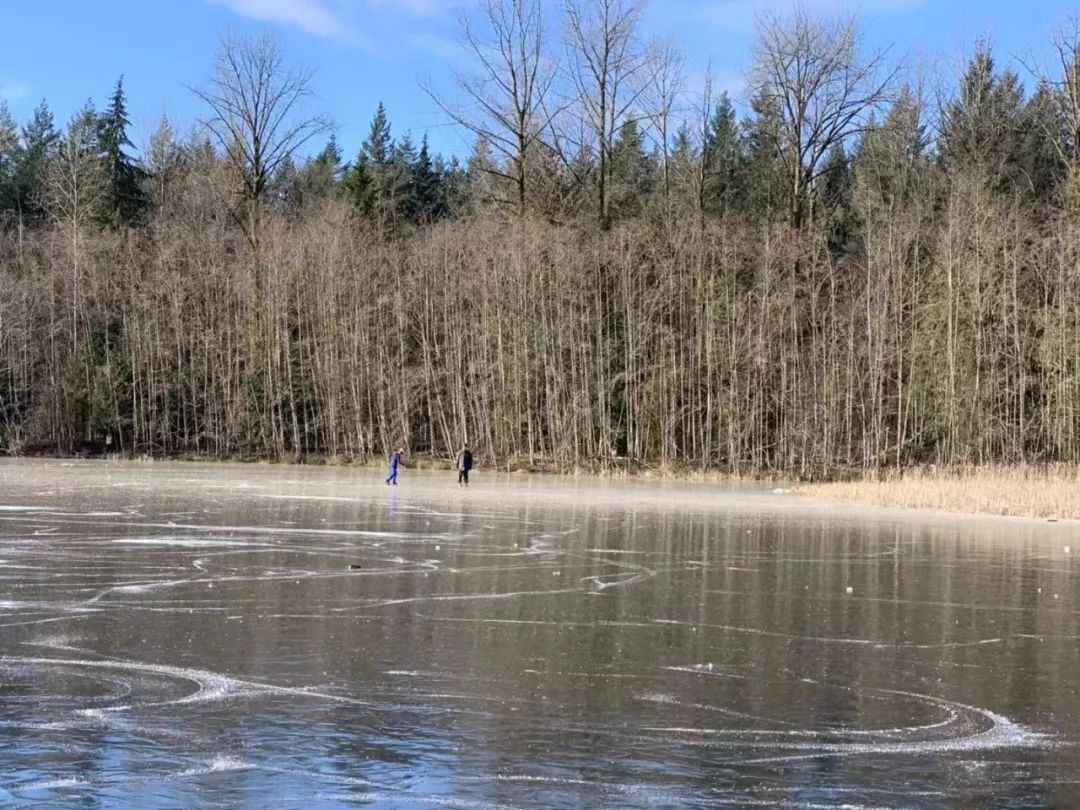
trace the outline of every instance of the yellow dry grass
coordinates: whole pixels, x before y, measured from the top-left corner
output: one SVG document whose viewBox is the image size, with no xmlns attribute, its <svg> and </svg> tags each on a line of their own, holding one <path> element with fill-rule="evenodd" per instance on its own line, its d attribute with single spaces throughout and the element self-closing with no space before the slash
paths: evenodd
<svg viewBox="0 0 1080 810">
<path fill-rule="evenodd" d="M 1007 467 L 926 468 L 857 481 L 801 485 L 797 492 L 814 498 L 886 507 L 916 508 L 968 514 L 1003 515 L 1038 518 L 1080 518 L 1080 467 L 1068 465 L 1027 465 Z"/>
</svg>

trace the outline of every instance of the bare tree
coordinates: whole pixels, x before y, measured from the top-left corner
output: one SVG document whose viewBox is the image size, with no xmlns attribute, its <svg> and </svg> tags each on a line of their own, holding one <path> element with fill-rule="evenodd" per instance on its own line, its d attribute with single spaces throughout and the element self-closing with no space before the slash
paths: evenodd
<svg viewBox="0 0 1080 810">
<path fill-rule="evenodd" d="M 512 182 L 515 186 L 518 215 L 524 215 L 529 200 L 528 179 L 532 154 L 541 147 L 553 115 L 547 101 L 555 76 L 555 68 L 544 53 L 545 36 L 541 0 L 480 0 L 481 32 L 466 16 L 461 17 L 462 40 L 476 61 L 476 73 L 455 73 L 455 81 L 470 109 L 462 109 L 444 100 L 429 87 L 424 88 L 447 115 L 480 138 L 508 161 L 505 170 L 497 163 L 490 164 L 488 171 Z"/>
<path fill-rule="evenodd" d="M 58 224 L 73 228 L 81 226 L 98 214 L 105 195 L 105 172 L 98 150 L 96 112 L 87 105 L 70 123 L 64 137 L 60 141 L 57 151 L 48 163 L 43 194 L 45 206 Z"/>
<path fill-rule="evenodd" d="M 72 343 L 77 345 L 79 333 L 79 318 L 78 303 L 82 278 L 82 234 L 84 227 L 101 213 L 106 197 L 107 188 L 105 168 L 101 158 L 98 139 L 98 117 L 92 106 L 88 104 L 71 121 L 56 153 L 47 164 L 43 197 L 45 206 L 60 229 L 64 231 L 70 248 L 71 276 L 71 301 Z"/>
<path fill-rule="evenodd" d="M 143 150 L 144 162 L 148 180 L 148 197 L 153 208 L 160 211 L 170 208 L 175 191 L 174 186 L 182 169 L 184 158 L 182 149 L 176 142 L 172 125 L 166 116 L 162 115 L 157 128 L 151 135 Z"/>
<path fill-rule="evenodd" d="M 715 105 L 715 96 L 713 68 L 710 60 L 705 73 L 700 95 L 695 101 L 692 108 L 693 118 L 693 132 L 703 152 L 701 159 L 693 164 L 689 185 L 692 190 L 692 197 L 698 220 L 698 225 L 703 228 L 710 168 L 707 154 Z"/>
<path fill-rule="evenodd" d="M 767 14 L 759 18 L 751 78 L 752 91 L 777 103 L 781 124 L 775 148 L 787 172 L 791 223 L 801 230 L 811 212 L 812 192 L 830 150 L 863 130 L 872 114 L 888 100 L 896 71 L 886 69 L 884 51 L 876 51 L 865 56 L 860 53 L 860 32 L 854 17 L 827 22 L 812 18 L 800 8 L 789 19 Z"/>
<path fill-rule="evenodd" d="M 1054 33 L 1051 41 L 1060 74 L 1057 79 L 1047 80 L 1054 91 L 1052 95 L 1057 107 L 1055 125 L 1051 131 L 1045 133 L 1057 152 L 1059 158 L 1068 169 L 1067 199 L 1072 210 L 1080 209 L 1080 18 L 1073 17 L 1068 24 Z"/>
<path fill-rule="evenodd" d="M 671 211 L 671 187 L 670 150 L 673 120 L 686 80 L 686 62 L 684 53 L 671 41 L 654 41 L 648 49 L 648 80 L 645 86 L 643 102 L 649 122 L 660 150 L 665 210 Z"/>
<path fill-rule="evenodd" d="M 287 66 L 280 46 L 267 32 L 255 38 L 227 35 L 221 40 L 213 76 L 206 89 L 194 89 L 195 94 L 209 107 L 209 115 L 201 121 L 227 157 L 237 176 L 237 190 L 241 204 L 231 209 L 253 248 L 258 244 L 261 207 L 273 174 L 281 164 L 312 138 L 328 130 L 329 122 L 321 116 L 311 114 L 305 107 L 311 98 L 312 71 Z"/>
<path fill-rule="evenodd" d="M 566 0 L 566 45 L 568 70 L 583 127 L 593 139 L 598 161 L 598 222 L 603 229 L 610 224 L 609 200 L 612 151 L 618 130 L 638 104 L 647 84 L 643 75 L 649 63 L 648 54 L 638 45 L 637 30 L 643 4 L 642 0 Z"/>
</svg>

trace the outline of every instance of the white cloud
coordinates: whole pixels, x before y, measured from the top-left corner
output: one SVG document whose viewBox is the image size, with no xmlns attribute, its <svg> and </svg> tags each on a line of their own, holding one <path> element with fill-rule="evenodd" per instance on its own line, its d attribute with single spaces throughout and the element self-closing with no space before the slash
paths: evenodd
<svg viewBox="0 0 1080 810">
<path fill-rule="evenodd" d="M 24 82 L 0 80 L 0 99 L 12 101 L 24 98 L 30 93 L 30 85 Z"/>
<path fill-rule="evenodd" d="M 280 23 L 294 26 L 318 37 L 329 39 L 352 39 L 351 34 L 335 12 L 322 0 L 208 0 L 212 3 L 224 5 L 239 15 L 263 21 Z"/>
<path fill-rule="evenodd" d="M 390 11 L 401 11 L 415 17 L 439 17 L 444 16 L 450 12 L 456 11 L 466 4 L 463 0 L 368 0 L 369 5 L 374 8 Z"/>
<path fill-rule="evenodd" d="M 257 20 L 291 26 L 320 38 L 340 41 L 378 51 L 377 42 L 401 42 L 420 50 L 449 52 L 449 41 L 438 42 L 447 19 L 472 4 L 476 0 L 205 0 L 209 3 L 225 6 L 236 14 Z M 439 31 L 414 35 L 415 31 L 396 33 L 401 24 L 415 25 L 418 21 L 439 26 Z"/>
</svg>

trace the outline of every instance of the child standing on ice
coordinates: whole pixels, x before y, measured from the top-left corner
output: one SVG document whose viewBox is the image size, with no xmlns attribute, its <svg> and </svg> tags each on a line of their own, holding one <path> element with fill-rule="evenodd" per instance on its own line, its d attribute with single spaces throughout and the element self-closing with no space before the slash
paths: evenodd
<svg viewBox="0 0 1080 810">
<path fill-rule="evenodd" d="M 397 485 L 398 469 L 403 457 L 404 449 L 399 447 L 390 455 L 389 470 L 389 474 L 386 480 L 387 485 Z"/>
</svg>

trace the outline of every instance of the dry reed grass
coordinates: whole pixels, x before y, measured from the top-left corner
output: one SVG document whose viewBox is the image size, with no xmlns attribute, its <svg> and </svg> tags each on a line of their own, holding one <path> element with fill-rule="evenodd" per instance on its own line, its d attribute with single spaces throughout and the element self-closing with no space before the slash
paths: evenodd
<svg viewBox="0 0 1080 810">
<path fill-rule="evenodd" d="M 1047 518 L 1080 518 L 1080 467 L 1072 465 L 1023 465 L 1006 467 L 925 468 L 856 481 L 801 485 L 796 492 L 815 498 L 885 507 L 917 508 L 957 513 Z"/>
</svg>

